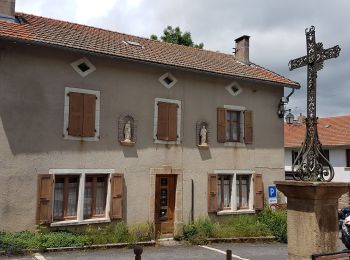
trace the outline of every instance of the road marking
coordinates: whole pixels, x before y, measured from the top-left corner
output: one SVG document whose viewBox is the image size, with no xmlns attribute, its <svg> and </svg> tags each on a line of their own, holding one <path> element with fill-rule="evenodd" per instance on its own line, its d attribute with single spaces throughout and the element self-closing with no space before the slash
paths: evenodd
<svg viewBox="0 0 350 260">
<path fill-rule="evenodd" d="M 35 253 L 34 256 L 36 259 L 41 260 L 46 260 L 46 258 L 42 255 L 39 253 Z"/>
<path fill-rule="evenodd" d="M 226 254 L 226 252 L 215 248 L 206 246 L 201 246 L 200 244 L 200 247 L 210 250 L 215 251 L 219 253 L 227 255 Z M 240 260 L 248 260 L 250 259 L 243 258 L 237 255 L 232 254 L 232 257 Z"/>
</svg>

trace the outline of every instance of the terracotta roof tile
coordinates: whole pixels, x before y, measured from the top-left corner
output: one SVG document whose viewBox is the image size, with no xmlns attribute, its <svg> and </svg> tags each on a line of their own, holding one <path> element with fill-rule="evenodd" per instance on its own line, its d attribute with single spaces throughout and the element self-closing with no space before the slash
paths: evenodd
<svg viewBox="0 0 350 260">
<path fill-rule="evenodd" d="M 337 146 L 350 145 L 350 114 L 345 116 L 340 116 L 324 118 L 320 118 L 318 124 L 318 132 L 320 140 L 323 146 Z M 305 124 L 300 124 L 290 125 L 284 124 L 284 146 L 289 148 L 294 147 L 300 147 L 302 142 L 304 142 L 305 134 Z"/>
<path fill-rule="evenodd" d="M 111 56 L 120 57 L 160 64 L 179 67 L 230 76 L 234 76 L 277 83 L 289 87 L 300 88 L 299 83 L 295 82 L 255 64 L 246 65 L 239 62 L 235 59 L 234 55 L 221 53 L 157 41 L 139 37 L 73 23 L 21 13 L 17 13 L 17 17 L 20 17 L 24 22 L 19 24 L 4 22 L 0 21 L 0 38 L 7 38 L 15 40 L 29 41 L 33 43 L 43 43 L 48 45 L 66 47 Z M 139 43 L 142 47 L 130 45 L 125 42 L 130 41 Z"/>
</svg>

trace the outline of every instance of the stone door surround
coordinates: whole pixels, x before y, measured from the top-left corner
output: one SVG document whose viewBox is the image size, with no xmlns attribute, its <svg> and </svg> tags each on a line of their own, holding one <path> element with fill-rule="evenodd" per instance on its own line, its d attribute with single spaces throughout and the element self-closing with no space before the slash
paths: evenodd
<svg viewBox="0 0 350 260">
<path fill-rule="evenodd" d="M 167 174 L 177 175 L 176 182 L 175 202 L 174 219 L 174 236 L 182 234 L 183 224 L 183 170 L 179 168 L 173 168 L 170 166 L 164 166 L 157 168 L 150 168 L 150 185 L 149 208 L 149 221 L 153 223 L 155 222 L 155 202 L 156 198 L 155 197 L 156 175 L 169 175 Z"/>
</svg>

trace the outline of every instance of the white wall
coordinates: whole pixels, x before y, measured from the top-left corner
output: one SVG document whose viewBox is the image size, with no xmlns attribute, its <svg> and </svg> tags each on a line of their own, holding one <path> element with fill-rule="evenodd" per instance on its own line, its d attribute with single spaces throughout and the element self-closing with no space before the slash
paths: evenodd
<svg viewBox="0 0 350 260">
<path fill-rule="evenodd" d="M 340 182 L 350 182 L 350 167 L 346 167 L 346 149 L 349 149 L 349 147 L 324 147 L 324 149 L 329 149 L 329 152 L 330 162 L 334 169 L 335 173 L 335 175 L 333 181 Z M 295 149 L 285 148 L 285 171 L 291 171 L 292 161 L 292 150 L 297 150 L 299 149 Z"/>
</svg>

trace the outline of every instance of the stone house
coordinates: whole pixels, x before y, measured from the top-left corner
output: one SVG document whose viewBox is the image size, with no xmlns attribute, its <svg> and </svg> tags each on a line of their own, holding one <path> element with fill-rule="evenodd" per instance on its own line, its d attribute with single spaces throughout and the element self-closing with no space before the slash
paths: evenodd
<svg viewBox="0 0 350 260">
<path fill-rule="evenodd" d="M 57 227 L 110 222 L 114 220 L 135 223 L 153 222 L 160 233 L 181 233 L 183 224 L 201 216 L 219 218 L 224 215 L 253 213 L 263 207 L 264 185 L 284 179 L 283 120 L 276 115 L 277 108 L 285 87 L 298 89 L 300 85 L 249 61 L 249 36 L 236 38 L 236 55 L 227 54 L 166 43 L 77 24 L 21 13 L 14 13 L 15 0 L 3 0 L 0 5 L 0 117 L 0 230 L 13 231 L 34 229 L 36 223 Z"/>
<path fill-rule="evenodd" d="M 343 116 L 339 116 L 323 118 L 320 118 L 318 124 L 318 132 L 319 136 L 325 156 L 329 161 L 333 167 L 335 173 L 333 181 L 338 182 L 350 182 L 350 115 L 345 115 Z M 304 140 L 306 127 L 301 115 L 301 117 L 291 125 L 284 124 L 285 144 L 285 173 L 286 179 L 292 179 L 292 175 L 291 171 L 292 165 L 298 154 L 301 144 Z M 339 208 L 348 207 L 349 205 L 349 193 L 345 193 L 339 200 Z"/>
</svg>

